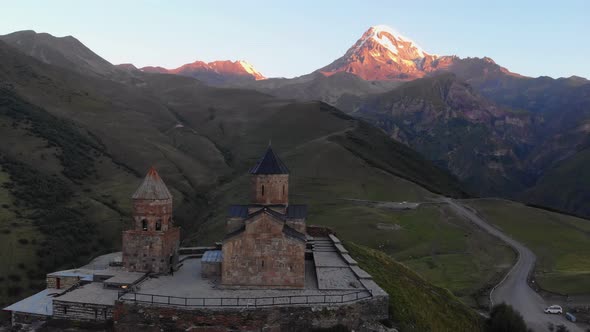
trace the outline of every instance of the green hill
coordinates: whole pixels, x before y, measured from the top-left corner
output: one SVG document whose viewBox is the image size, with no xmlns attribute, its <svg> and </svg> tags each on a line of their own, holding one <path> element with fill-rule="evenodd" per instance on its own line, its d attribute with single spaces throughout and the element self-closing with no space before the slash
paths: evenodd
<svg viewBox="0 0 590 332">
<path fill-rule="evenodd" d="M 528 202 L 562 211 L 569 211 L 581 216 L 590 216 L 590 184 L 590 172 L 588 172 L 588 165 L 590 165 L 590 148 L 586 148 L 581 150 L 570 157 L 561 161 L 542 176 L 536 184 L 522 195 L 523 201 Z M 554 188 L 560 188 L 560 195 L 553 195 Z"/>
<path fill-rule="evenodd" d="M 562 294 L 577 295 L 590 293 L 590 249 L 588 245 L 590 238 L 590 220 L 583 219 L 523 205 L 519 203 L 490 199 L 477 199 L 465 201 L 471 206 L 475 208 L 487 221 L 492 223 L 533 251 L 537 257 L 534 276 L 538 284 L 544 289 Z"/>
<path fill-rule="evenodd" d="M 245 198 L 246 173 L 269 142 L 284 156 L 293 172 L 294 199 L 308 201 L 320 211 L 329 207 L 314 203 L 318 199 L 340 195 L 348 197 L 420 200 L 433 195 L 428 189 L 458 198 L 466 196 L 458 182 L 445 172 L 435 167 L 413 151 L 389 138 L 378 130 L 321 102 L 303 103 L 281 100 L 261 93 L 245 90 L 210 88 L 193 79 L 169 75 L 142 75 L 134 85 L 81 74 L 37 61 L 0 42 L 0 77 L 3 83 L 0 93 L 0 124 L 2 128 L 0 186 L 0 236 L 3 252 L 10 253 L 2 256 L 0 303 L 8 303 L 42 287 L 45 273 L 57 269 L 79 266 L 92 257 L 120 247 L 120 232 L 130 220 L 130 197 L 148 166 L 155 165 L 175 196 L 175 220 L 182 228 L 186 244 L 209 243 L 220 238 L 227 205 Z M 345 216 L 348 221 L 354 218 L 353 214 Z"/>
<path fill-rule="evenodd" d="M 390 296 L 389 306 L 390 316 L 395 325 L 403 331 L 419 331 L 423 332 L 432 331 L 482 331 L 482 318 L 445 289 L 439 288 L 432 285 L 403 265 L 395 261 L 381 252 L 351 243 L 347 243 L 346 245 L 354 259 L 358 261 L 360 267 L 370 273 L 374 279 Z"/>
</svg>

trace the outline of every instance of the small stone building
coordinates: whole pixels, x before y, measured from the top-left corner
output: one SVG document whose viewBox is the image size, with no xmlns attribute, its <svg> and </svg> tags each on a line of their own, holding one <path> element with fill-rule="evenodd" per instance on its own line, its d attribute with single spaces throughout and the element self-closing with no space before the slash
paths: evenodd
<svg viewBox="0 0 590 332">
<path fill-rule="evenodd" d="M 289 205 L 289 170 L 269 146 L 262 158 L 250 171 L 251 177 L 251 205 L 235 205 L 230 207 L 226 228 L 227 233 L 222 243 L 223 258 L 221 283 L 225 286 L 289 288 L 303 288 L 305 284 L 305 270 L 306 228 L 305 221 L 307 210 L 305 205 Z"/>
<path fill-rule="evenodd" d="M 163 273 L 167 273 L 176 268 L 178 257 L 178 249 L 180 241 L 180 229 L 174 226 L 172 217 L 173 213 L 173 199 L 171 194 L 153 166 L 148 172 L 143 182 L 133 195 L 133 220 L 131 228 L 123 232 L 123 255 L 122 259 L 124 267 L 129 271 Z"/>
<path fill-rule="evenodd" d="M 206 279 L 213 279 L 218 278 L 221 274 L 221 266 L 223 258 L 222 250 L 209 250 L 204 253 L 201 259 L 201 276 Z"/>
</svg>

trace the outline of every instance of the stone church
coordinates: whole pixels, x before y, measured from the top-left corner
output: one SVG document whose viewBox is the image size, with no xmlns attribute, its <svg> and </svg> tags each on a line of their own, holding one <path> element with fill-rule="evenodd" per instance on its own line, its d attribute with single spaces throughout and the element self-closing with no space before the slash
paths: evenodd
<svg viewBox="0 0 590 332">
<path fill-rule="evenodd" d="M 251 182 L 251 202 L 247 205 L 232 205 L 229 210 L 229 217 L 226 224 L 226 234 L 222 242 L 221 251 L 205 253 L 202 262 L 206 271 L 208 257 L 215 257 L 215 264 L 221 264 L 220 275 L 210 277 L 220 278 L 223 287 L 244 287 L 303 288 L 305 283 L 306 218 L 307 206 L 289 204 L 289 170 L 269 146 L 256 165 L 250 170 Z M 123 264 L 126 270 L 134 272 L 169 273 L 176 269 L 180 239 L 180 229 L 173 224 L 173 202 L 171 194 L 153 166 L 148 172 L 143 182 L 133 195 L 133 219 L 131 229 L 123 231 Z"/>
<path fill-rule="evenodd" d="M 123 232 L 122 247 L 122 259 L 124 267 L 129 271 L 138 272 L 168 273 L 175 269 L 178 261 L 178 249 L 180 242 L 180 229 L 173 224 L 173 197 L 153 166 L 148 172 L 143 182 L 132 196 L 133 216 L 131 228 Z"/>
<path fill-rule="evenodd" d="M 251 181 L 251 203 L 247 205 L 234 205 L 230 207 L 226 228 L 227 233 L 222 243 L 223 260 L 221 267 L 221 284 L 225 286 L 248 287 L 303 288 L 305 283 L 306 218 L 307 210 L 306 205 L 289 205 L 289 170 L 269 146 L 263 156 L 250 171 Z"/>
</svg>

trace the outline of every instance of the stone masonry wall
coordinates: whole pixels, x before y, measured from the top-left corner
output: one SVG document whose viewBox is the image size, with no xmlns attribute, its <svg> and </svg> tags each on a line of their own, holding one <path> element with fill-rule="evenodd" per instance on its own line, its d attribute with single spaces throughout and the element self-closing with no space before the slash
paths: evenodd
<svg viewBox="0 0 590 332">
<path fill-rule="evenodd" d="M 357 330 L 363 322 L 378 321 L 388 318 L 388 303 L 387 296 L 382 296 L 338 306 L 297 306 L 250 308 L 229 308 L 213 309 L 201 308 L 189 309 L 185 308 L 149 306 L 138 304 L 117 302 L 113 313 L 114 327 L 115 331 L 125 332 L 138 331 L 146 332 L 167 331 L 213 331 L 217 332 L 234 331 L 307 331 L 318 328 L 328 328 L 340 325 L 344 326 L 351 330 Z"/>
<path fill-rule="evenodd" d="M 290 219 L 286 221 L 287 225 L 293 228 L 303 234 L 306 234 L 306 226 L 305 219 Z"/>
<path fill-rule="evenodd" d="M 45 321 L 45 320 L 49 319 L 49 316 L 33 314 L 12 311 L 11 317 L 11 321 L 13 325 L 16 324 L 30 324 L 41 321 Z"/>
<path fill-rule="evenodd" d="M 175 255 L 180 239 L 180 229 L 175 227 L 164 232 L 135 230 L 123 231 L 123 262 L 125 267 L 130 271 L 165 273 L 169 272 L 170 268 L 170 257 Z"/>
<path fill-rule="evenodd" d="M 86 303 L 69 302 L 56 300 L 53 300 L 53 318 L 80 321 L 106 321 L 113 318 L 113 306 L 96 304 Z"/>
<path fill-rule="evenodd" d="M 224 260 L 222 264 L 222 284 L 228 286 L 257 286 L 299 288 L 304 287 L 305 279 L 305 241 L 291 237 L 282 232 L 284 223 L 265 213 L 261 213 L 247 222 L 246 229 L 241 233 L 225 240 L 222 247 Z"/>
<path fill-rule="evenodd" d="M 252 204 L 261 204 L 265 205 L 272 204 L 279 204 L 286 205 L 288 204 L 289 176 L 285 174 L 279 175 L 255 175 L 251 177 L 251 200 Z"/>
<path fill-rule="evenodd" d="M 226 233 L 230 233 L 240 228 L 244 225 L 244 218 L 240 218 L 237 217 L 233 218 L 228 218 L 228 220 L 226 222 Z"/>
<path fill-rule="evenodd" d="M 149 232 L 156 230 L 156 225 L 159 220 L 160 224 L 160 230 L 165 231 L 172 226 L 172 220 L 173 206 L 172 199 L 162 200 L 149 200 L 135 199 L 133 202 L 133 223 L 131 229 L 139 230 L 143 229 L 142 221 L 146 220 Z"/>
<path fill-rule="evenodd" d="M 58 277 L 60 279 L 59 284 L 59 289 L 67 289 L 75 285 L 79 282 L 80 278 L 78 277 L 73 277 L 67 276 L 69 277 L 59 276 L 47 276 L 46 280 L 47 288 L 56 288 L 56 290 L 58 285 L 57 281 Z"/>
</svg>

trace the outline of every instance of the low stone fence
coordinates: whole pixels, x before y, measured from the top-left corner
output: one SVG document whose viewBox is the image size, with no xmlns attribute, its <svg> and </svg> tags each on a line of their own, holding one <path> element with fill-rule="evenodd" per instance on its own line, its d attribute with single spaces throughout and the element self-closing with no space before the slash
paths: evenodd
<svg viewBox="0 0 590 332">
<path fill-rule="evenodd" d="M 373 297 L 370 291 L 363 290 L 363 291 L 352 292 L 341 294 L 290 295 L 288 296 L 263 297 L 247 297 L 191 298 L 129 292 L 123 292 L 119 293 L 119 301 L 124 302 L 186 307 L 256 307 L 281 306 L 304 305 L 335 305 L 367 299 Z"/>
<path fill-rule="evenodd" d="M 234 307 L 223 308 L 163 306 L 147 303 L 116 301 L 113 317 L 115 331 L 141 331 L 145 332 L 168 331 L 215 331 L 219 332 L 240 330 L 255 331 L 304 331 L 322 328 L 345 327 L 351 330 L 356 330 L 365 322 L 379 321 L 388 318 L 388 300 L 386 296 L 378 296 L 343 304 L 323 305 L 270 306 L 254 308 Z"/>
</svg>

